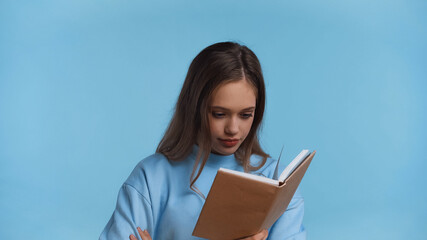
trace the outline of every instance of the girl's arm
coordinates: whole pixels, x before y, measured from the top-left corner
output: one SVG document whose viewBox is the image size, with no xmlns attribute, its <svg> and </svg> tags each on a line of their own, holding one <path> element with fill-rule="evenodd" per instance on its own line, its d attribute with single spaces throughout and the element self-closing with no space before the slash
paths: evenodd
<svg viewBox="0 0 427 240">
<path fill-rule="evenodd" d="M 303 219 L 304 211 L 304 200 L 300 193 L 298 188 L 292 199 L 287 209 L 277 221 L 273 225 L 270 230 L 269 239 L 276 240 L 276 239 L 287 240 L 306 240 L 306 232 L 302 223 Z"/>
<path fill-rule="evenodd" d="M 128 239 L 130 233 L 134 233 L 136 236 L 137 230 L 137 226 L 140 226 L 152 232 L 153 230 L 153 216 L 150 203 L 148 199 L 140 193 L 137 189 L 130 185 L 125 183 L 122 187 L 119 193 L 115 211 L 101 234 L 99 240 L 119 240 Z"/>
</svg>

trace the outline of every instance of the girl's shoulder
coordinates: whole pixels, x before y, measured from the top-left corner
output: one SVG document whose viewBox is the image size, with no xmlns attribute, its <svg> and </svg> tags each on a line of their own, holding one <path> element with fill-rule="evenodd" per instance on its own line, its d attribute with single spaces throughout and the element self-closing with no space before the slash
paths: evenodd
<svg viewBox="0 0 427 240">
<path fill-rule="evenodd" d="M 148 179 L 152 178 L 152 176 L 158 176 L 165 175 L 165 170 L 170 167 L 169 161 L 164 155 L 159 153 L 155 153 L 142 159 L 135 167 L 125 182 L 127 184 L 132 186 L 137 189 L 144 188 L 144 185 L 146 185 Z"/>
<path fill-rule="evenodd" d="M 169 165 L 169 161 L 163 154 L 159 153 L 155 153 L 153 154 L 148 156 L 141 160 L 136 166 L 136 168 L 138 168 L 142 170 L 147 170 L 155 168 L 160 168 L 166 165 Z"/>
</svg>

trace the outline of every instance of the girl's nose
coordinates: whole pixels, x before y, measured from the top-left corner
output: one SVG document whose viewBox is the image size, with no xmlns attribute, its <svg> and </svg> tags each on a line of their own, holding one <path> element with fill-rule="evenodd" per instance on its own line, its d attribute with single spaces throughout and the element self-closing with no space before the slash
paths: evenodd
<svg viewBox="0 0 427 240">
<path fill-rule="evenodd" d="M 229 119 L 229 120 L 226 125 L 224 130 L 226 134 L 230 135 L 234 135 L 238 133 L 238 121 L 237 119 L 233 117 L 234 118 Z"/>
</svg>

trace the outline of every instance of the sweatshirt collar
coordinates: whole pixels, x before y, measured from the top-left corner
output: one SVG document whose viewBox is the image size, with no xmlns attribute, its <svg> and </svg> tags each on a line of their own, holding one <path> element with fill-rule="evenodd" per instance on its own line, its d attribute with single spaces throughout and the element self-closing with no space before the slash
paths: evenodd
<svg viewBox="0 0 427 240">
<path fill-rule="evenodd" d="M 212 153 L 210 153 L 208 159 L 206 163 L 207 166 L 218 167 L 226 167 L 224 168 L 235 166 L 239 163 L 238 162 L 234 155 L 234 154 L 227 155 L 223 155 Z M 196 157 L 199 150 L 199 146 L 195 144 L 193 147 L 192 155 L 193 154 L 195 158 Z"/>
</svg>

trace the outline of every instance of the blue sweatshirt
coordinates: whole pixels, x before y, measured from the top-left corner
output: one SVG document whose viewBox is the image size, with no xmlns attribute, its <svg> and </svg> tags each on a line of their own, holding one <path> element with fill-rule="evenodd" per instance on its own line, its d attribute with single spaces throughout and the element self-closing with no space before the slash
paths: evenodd
<svg viewBox="0 0 427 240">
<path fill-rule="evenodd" d="M 98 240 L 128 240 L 130 233 L 140 238 L 137 232 L 137 226 L 149 232 L 153 240 L 173 239 L 178 240 L 201 239 L 191 236 L 205 200 L 191 189 L 189 180 L 198 149 L 195 145 L 191 154 L 185 159 L 181 161 L 169 161 L 163 154 L 154 154 L 144 159 L 138 164 L 120 189 L 115 210 Z M 297 190 L 286 211 L 273 225 L 269 230 L 269 239 L 274 240 L 306 239 L 306 233 L 302 223 L 304 211 L 304 201 L 298 190 Z M 233 155 L 224 156 L 211 153 L 201 174 L 194 185 L 206 196 L 207 196 L 217 172 L 220 167 L 241 171 L 244 169 Z M 269 177 L 273 176 L 276 161 L 269 158 L 263 167 L 253 173 Z M 254 167 L 263 159 L 254 154 L 251 158 L 251 163 Z"/>
</svg>

